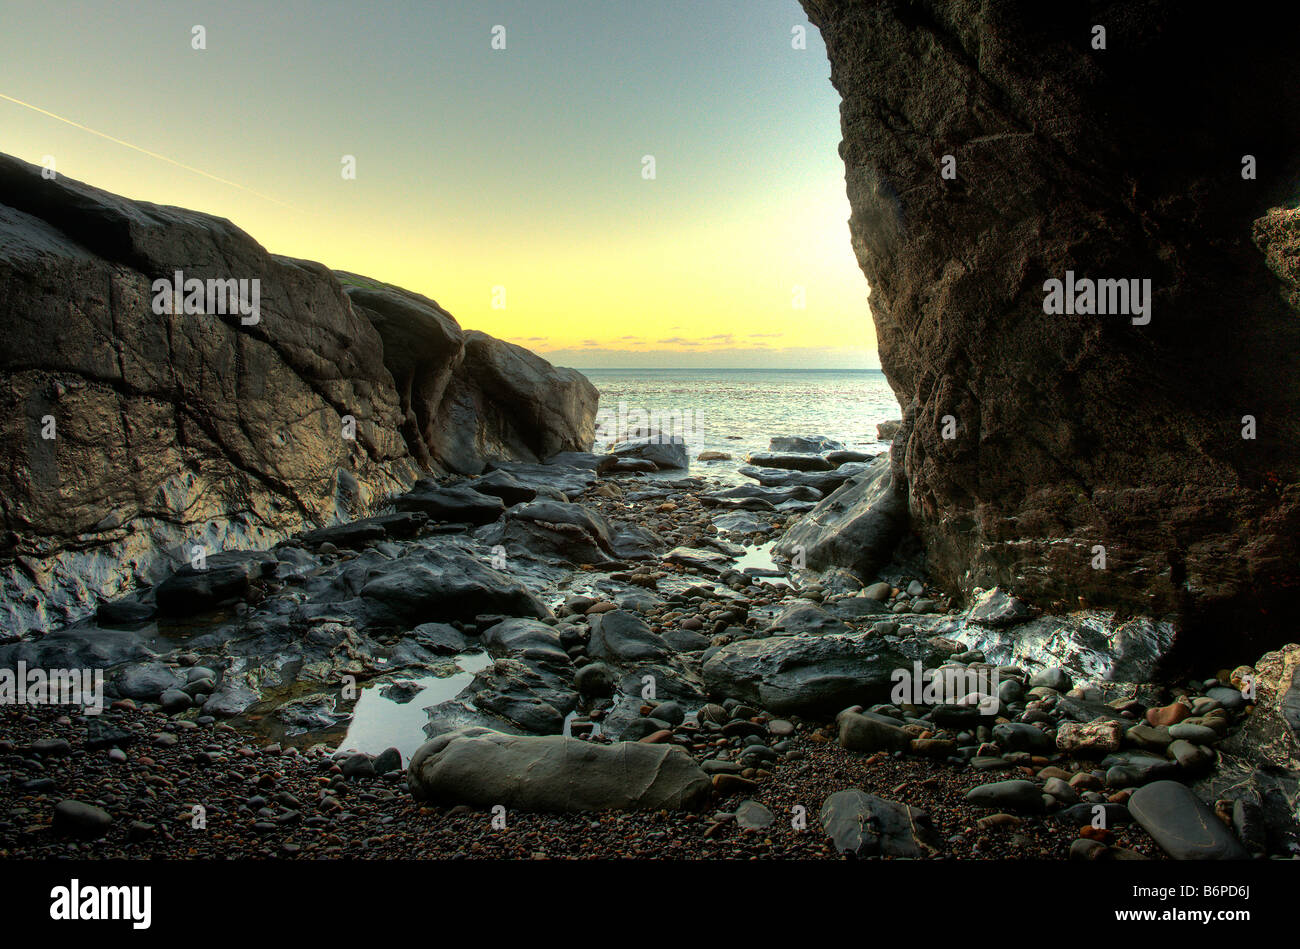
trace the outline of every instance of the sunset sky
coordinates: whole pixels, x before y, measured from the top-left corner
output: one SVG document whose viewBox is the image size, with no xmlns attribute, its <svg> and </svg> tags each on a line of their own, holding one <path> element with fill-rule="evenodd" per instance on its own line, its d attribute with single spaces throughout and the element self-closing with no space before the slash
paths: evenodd
<svg viewBox="0 0 1300 949">
<path fill-rule="evenodd" d="M 820 38 L 795 0 L 521 0 L 360 4 L 339 2 L 0 2 L 0 150 L 38 164 L 53 155 L 59 173 L 133 198 L 194 208 L 229 218 L 274 253 L 313 259 L 418 291 L 439 301 L 464 325 L 519 343 L 561 364 L 583 367 L 665 366 L 878 367 L 865 281 L 850 248 L 836 95 Z M 356 156 L 356 180 L 341 175 L 344 155 Z M 205 27 L 206 50 L 191 48 L 194 26 Z M 807 30 L 807 49 L 791 48 L 796 25 Z M 491 48 L 496 25 L 505 26 L 505 50 Z M 656 178 L 642 177 L 646 155 L 654 156 Z M 798 286 L 805 287 L 806 309 L 794 306 Z M 504 308 L 493 308 L 496 287 L 504 287 Z"/>
</svg>

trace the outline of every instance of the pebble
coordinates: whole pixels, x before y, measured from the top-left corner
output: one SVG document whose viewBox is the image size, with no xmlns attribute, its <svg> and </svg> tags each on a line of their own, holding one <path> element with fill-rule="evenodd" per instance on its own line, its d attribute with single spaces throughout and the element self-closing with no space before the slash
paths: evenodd
<svg viewBox="0 0 1300 949">
<path fill-rule="evenodd" d="M 745 800 L 735 810 L 735 820 L 742 829 L 754 831 L 765 829 L 774 823 L 775 817 L 769 809 L 761 803 L 751 800 Z"/>
<path fill-rule="evenodd" d="M 104 836 L 112 826 L 112 817 L 100 807 L 74 800 L 64 800 L 55 806 L 52 819 L 52 827 L 56 833 L 90 839 L 94 839 Z"/>
</svg>

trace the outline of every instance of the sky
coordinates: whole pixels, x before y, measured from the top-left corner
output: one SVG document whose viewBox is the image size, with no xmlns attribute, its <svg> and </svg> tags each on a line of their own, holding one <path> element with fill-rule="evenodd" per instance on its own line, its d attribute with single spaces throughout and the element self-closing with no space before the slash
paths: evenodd
<svg viewBox="0 0 1300 949">
<path fill-rule="evenodd" d="M 262 2 L 21 2 L 0 0 L 0 150 L 37 164 L 52 158 L 59 174 L 137 199 L 192 208 L 231 219 L 273 253 L 314 260 L 414 290 L 440 302 L 461 324 L 532 348 L 555 363 L 583 368 L 708 366 L 872 368 L 879 366 L 866 282 L 851 251 L 836 95 L 821 39 L 795 0 L 434 0 L 361 5 L 330 0 Z"/>
</svg>

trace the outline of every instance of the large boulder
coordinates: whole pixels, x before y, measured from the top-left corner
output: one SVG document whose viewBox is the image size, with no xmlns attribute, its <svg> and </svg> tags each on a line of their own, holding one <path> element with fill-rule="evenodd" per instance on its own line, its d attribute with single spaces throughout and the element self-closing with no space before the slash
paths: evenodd
<svg viewBox="0 0 1300 949">
<path fill-rule="evenodd" d="M 1156 613 L 1177 612 L 1191 631 L 1209 636 L 1288 623 L 1300 546 L 1300 271 L 1300 212 L 1293 209 L 1300 164 L 1300 123 L 1280 118 L 1300 114 L 1294 47 L 1300 9 L 1290 4 L 1267 17 L 1217 16 L 1213 30 L 1176 0 L 1135 0 L 1122 6 L 985 2 L 981 0 L 801 0 L 823 37 L 838 91 L 852 243 L 869 285 L 882 367 L 901 405 L 912 408 L 916 424 L 895 436 L 894 453 L 904 467 L 910 510 L 938 580 L 960 591 L 1000 586 L 1035 603 L 1086 601 Z M 1148 315 L 1048 315 L 1049 280 L 1149 279 Z M 1097 545 L 1106 547 L 1109 568 L 1093 569 Z M 1105 48 L 1095 46 L 1094 25 L 1107 29 Z"/>
<path fill-rule="evenodd" d="M 711 792 L 711 781 L 686 752 L 671 745 L 624 742 L 605 745 L 559 736 L 513 736 L 477 727 L 442 735 L 422 745 L 413 755 L 408 770 L 408 782 L 414 798 L 444 805 L 464 804 L 485 808 L 497 805 L 525 811 L 556 812 L 621 810 L 694 809 L 706 803 Z"/>
</svg>

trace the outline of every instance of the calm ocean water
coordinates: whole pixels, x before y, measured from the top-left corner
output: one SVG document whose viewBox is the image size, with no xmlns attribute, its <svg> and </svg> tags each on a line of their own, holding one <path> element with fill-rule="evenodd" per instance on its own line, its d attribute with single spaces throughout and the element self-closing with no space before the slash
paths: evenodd
<svg viewBox="0 0 1300 949">
<path fill-rule="evenodd" d="M 600 391 L 599 421 L 634 428 L 645 414 L 652 415 L 651 424 L 669 431 L 668 419 L 684 427 L 694 474 L 721 475 L 743 461 L 746 452 L 766 450 L 773 435 L 826 435 L 850 448 L 882 449 L 876 438 L 876 423 L 900 417 L 901 411 L 884 376 L 879 370 L 636 369 L 581 370 Z M 697 464 L 694 459 L 705 449 L 731 453 L 735 463 Z M 598 436 L 596 451 L 609 447 L 609 441 Z"/>
</svg>

